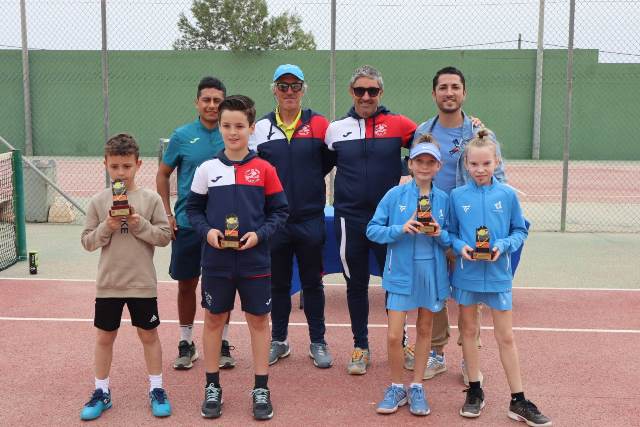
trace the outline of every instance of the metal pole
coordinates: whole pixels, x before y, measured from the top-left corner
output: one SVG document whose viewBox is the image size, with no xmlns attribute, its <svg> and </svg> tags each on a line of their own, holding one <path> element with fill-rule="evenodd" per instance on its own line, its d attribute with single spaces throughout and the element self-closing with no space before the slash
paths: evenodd
<svg viewBox="0 0 640 427">
<path fill-rule="evenodd" d="M 539 11 L 538 34 L 537 45 L 536 68 L 535 93 L 534 98 L 533 136 L 532 143 L 532 159 L 536 160 L 540 159 L 541 118 L 542 100 L 543 63 L 544 45 L 544 0 L 539 0 Z"/>
<path fill-rule="evenodd" d="M 32 122 L 32 116 L 30 94 L 30 82 L 29 59 L 27 31 L 26 6 L 25 0 L 20 0 L 21 29 L 22 59 L 23 83 L 24 113 L 25 131 L 25 153 L 28 157 L 33 155 Z"/>
<path fill-rule="evenodd" d="M 13 177 L 14 183 L 14 209 L 16 232 L 16 249 L 18 260 L 27 260 L 26 228 L 25 209 L 25 197 L 23 177 L 22 157 L 20 150 L 13 149 L 12 154 Z"/>
<path fill-rule="evenodd" d="M 517 49 L 520 50 L 521 50 L 522 42 L 522 35 L 520 32 L 518 35 L 518 45 Z"/>
<path fill-rule="evenodd" d="M 106 0 L 101 0 L 101 21 L 102 43 L 101 53 L 102 65 L 103 98 L 103 123 L 104 142 L 105 144 L 109 137 L 109 90 L 108 86 L 109 80 L 108 57 L 107 52 L 107 32 L 106 9 Z M 105 171 L 105 186 L 110 187 L 111 183 L 109 175 L 107 171 Z"/>
<path fill-rule="evenodd" d="M 331 0 L 331 33 L 330 68 L 330 119 L 331 121 L 335 120 L 336 114 L 336 0 Z"/>
<path fill-rule="evenodd" d="M 573 81 L 573 49 L 574 35 L 575 13 L 575 0 L 570 0 L 569 31 L 568 53 L 567 64 L 567 90 L 565 102 L 564 146 L 563 155 L 563 177 L 562 190 L 561 213 L 561 230 L 563 233 L 566 229 L 566 217 L 568 189 L 568 174 L 569 152 L 571 136 L 572 99 Z"/>
</svg>

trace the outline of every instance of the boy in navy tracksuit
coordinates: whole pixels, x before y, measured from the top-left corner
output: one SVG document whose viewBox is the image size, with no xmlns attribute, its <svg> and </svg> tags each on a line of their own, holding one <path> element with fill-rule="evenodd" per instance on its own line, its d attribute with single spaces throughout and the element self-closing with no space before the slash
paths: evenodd
<svg viewBox="0 0 640 427">
<path fill-rule="evenodd" d="M 205 241 L 202 252 L 202 306 L 206 309 L 203 336 L 206 377 L 205 397 L 201 411 L 203 418 L 218 418 L 222 413 L 222 391 L 220 384 L 218 366 L 223 328 L 228 314 L 233 308 L 237 289 L 251 334 L 254 358 L 255 384 L 253 391 L 253 414 L 256 419 L 270 419 L 273 413 L 267 381 L 268 356 L 270 343 L 268 315 L 271 308 L 269 239 L 286 221 L 288 213 L 286 198 L 274 167 L 248 149 L 248 140 L 254 129 L 255 111 L 253 100 L 239 95 L 226 98 L 219 106 L 220 127 L 226 148 L 214 159 L 204 162 L 195 172 L 187 207 L 190 223 Z M 225 230 L 237 230 L 240 246 L 236 249 L 224 249 Z M 227 221 L 235 215 L 238 221 Z"/>
<path fill-rule="evenodd" d="M 472 418 L 479 417 L 485 403 L 481 383 L 476 339 L 477 333 L 477 305 L 481 303 L 491 308 L 495 336 L 501 360 L 511 391 L 511 398 L 508 415 L 512 419 L 525 422 L 530 426 L 552 426 L 551 421 L 541 413 L 533 403 L 525 399 L 520 370 L 519 359 L 512 328 L 512 276 L 510 262 L 510 253 L 516 251 L 527 237 L 527 231 L 518 199 L 514 189 L 497 181 L 493 175 L 500 160 L 497 154 L 496 146 L 486 130 L 481 130 L 476 138 L 470 141 L 465 150 L 464 162 L 472 180 L 467 184 L 452 191 L 450 197 L 450 224 L 449 231 L 454 251 L 458 256 L 452 278 L 452 296 L 460 306 L 461 332 L 464 358 L 469 378 L 469 386 L 465 402 L 460 410 L 460 416 Z M 479 260 L 475 258 L 483 249 L 487 250 L 490 260 Z M 484 245 L 488 230 L 488 245 Z"/>
</svg>

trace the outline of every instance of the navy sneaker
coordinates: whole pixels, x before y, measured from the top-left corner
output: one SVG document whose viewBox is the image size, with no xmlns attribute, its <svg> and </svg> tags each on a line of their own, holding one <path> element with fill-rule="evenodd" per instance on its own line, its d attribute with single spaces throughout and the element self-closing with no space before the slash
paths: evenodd
<svg viewBox="0 0 640 427">
<path fill-rule="evenodd" d="M 223 399 L 222 398 L 222 389 L 219 387 L 215 387 L 212 383 L 205 386 L 205 398 L 202 404 L 201 411 L 202 417 L 207 418 L 219 418 L 222 414 Z"/>
<path fill-rule="evenodd" d="M 153 415 L 157 417 L 166 417 L 171 415 L 171 406 L 168 399 L 167 395 L 164 389 L 160 388 L 154 388 L 149 394 L 150 403 L 152 412 Z"/>
<path fill-rule="evenodd" d="M 103 412 L 108 409 L 112 407 L 112 404 L 110 392 L 104 393 L 102 389 L 96 389 L 93 393 L 90 399 L 84 406 L 81 412 L 81 420 L 92 420 L 100 417 Z"/>
</svg>

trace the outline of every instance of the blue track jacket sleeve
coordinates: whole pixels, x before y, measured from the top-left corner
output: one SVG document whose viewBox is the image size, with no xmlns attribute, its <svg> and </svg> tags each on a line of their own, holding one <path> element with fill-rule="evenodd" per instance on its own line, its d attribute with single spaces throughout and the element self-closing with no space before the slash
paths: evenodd
<svg viewBox="0 0 640 427">
<path fill-rule="evenodd" d="M 494 246 L 497 247 L 501 254 L 511 253 L 519 249 L 528 235 L 528 231 L 526 227 L 524 217 L 516 194 L 513 191 L 512 194 L 509 237 L 495 240 Z"/>
<path fill-rule="evenodd" d="M 450 201 L 449 205 L 448 234 L 450 241 L 452 247 L 455 253 L 459 255 L 462 253 L 462 249 L 467 243 L 460 239 L 459 223 L 455 213 L 455 207 L 454 196 L 452 192 L 449 201 Z"/>
<path fill-rule="evenodd" d="M 392 196 L 393 188 L 385 195 L 378 205 L 373 217 L 368 224 L 366 232 L 367 238 L 372 241 L 377 243 L 384 244 L 395 242 L 401 237 L 403 233 L 402 229 L 403 225 L 389 224 L 390 216 L 390 210 L 392 203 Z"/>
<path fill-rule="evenodd" d="M 206 217 L 206 207 L 208 198 L 207 194 L 201 194 L 191 191 L 187 199 L 186 210 L 189 221 L 195 231 L 205 239 L 208 233 L 212 228 L 208 223 Z"/>
</svg>

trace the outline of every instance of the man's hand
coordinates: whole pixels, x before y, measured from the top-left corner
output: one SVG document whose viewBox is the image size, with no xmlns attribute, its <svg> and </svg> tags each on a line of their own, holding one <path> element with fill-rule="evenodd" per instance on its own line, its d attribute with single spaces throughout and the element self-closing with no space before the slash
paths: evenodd
<svg viewBox="0 0 640 427">
<path fill-rule="evenodd" d="M 482 121 L 478 118 L 473 116 L 469 116 L 472 122 L 472 124 L 474 127 L 478 127 L 483 128 L 485 127 Z"/>
<path fill-rule="evenodd" d="M 211 229 L 207 234 L 207 240 L 208 244 L 217 249 L 223 249 L 220 245 L 220 240 L 224 237 L 223 235 L 219 230 L 215 229 Z"/>
<path fill-rule="evenodd" d="M 258 237 L 256 233 L 254 232 L 248 232 L 240 239 L 241 245 L 238 250 L 240 250 L 240 251 L 249 249 L 257 245 L 258 243 Z"/>
<path fill-rule="evenodd" d="M 174 216 L 173 215 L 167 216 L 167 217 L 171 232 L 171 239 L 174 240 L 176 239 L 176 232 L 178 229 L 176 220 Z"/>
</svg>

